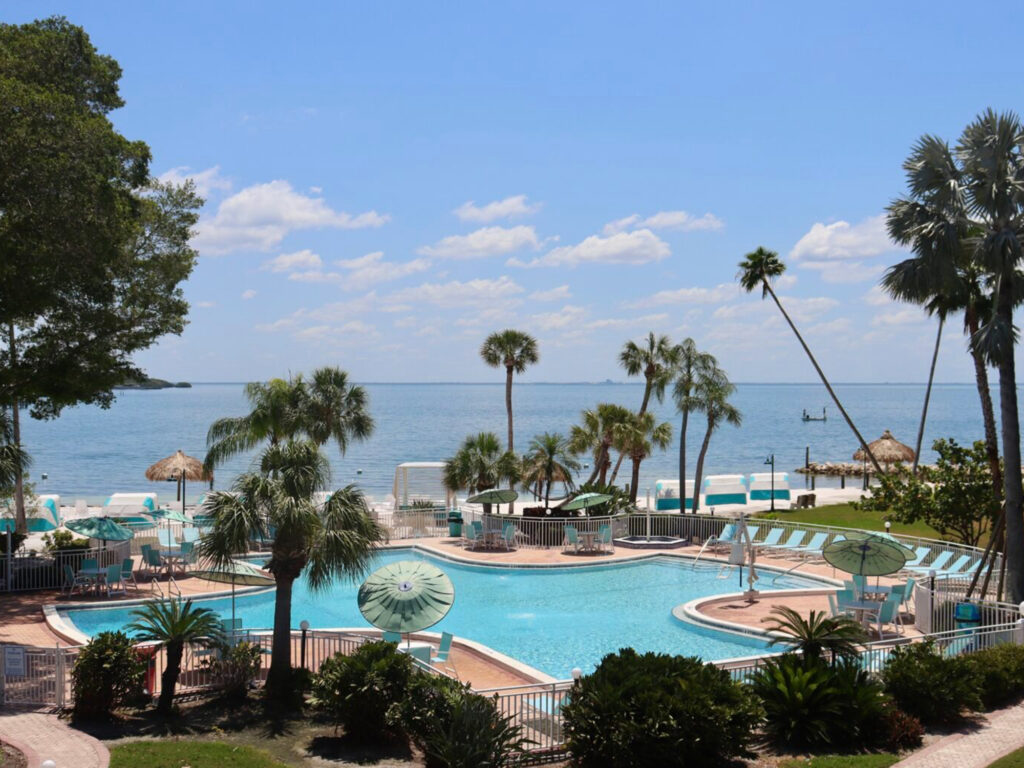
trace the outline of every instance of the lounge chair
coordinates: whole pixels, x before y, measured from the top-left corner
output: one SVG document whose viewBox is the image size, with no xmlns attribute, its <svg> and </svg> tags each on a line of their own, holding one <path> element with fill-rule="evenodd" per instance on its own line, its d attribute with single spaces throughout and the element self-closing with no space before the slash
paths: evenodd
<svg viewBox="0 0 1024 768">
<path fill-rule="evenodd" d="M 64 564 L 63 568 L 65 578 L 62 587 L 62 593 L 67 591 L 68 597 L 74 593 L 75 588 L 78 588 L 80 592 L 84 592 L 88 588 L 92 586 L 92 581 L 90 577 L 84 576 L 78 576 L 70 564 Z"/>
<path fill-rule="evenodd" d="M 829 534 L 822 532 L 814 534 L 806 545 L 792 548 L 788 551 L 801 557 L 808 555 L 820 554 Z"/>
<path fill-rule="evenodd" d="M 121 566 L 121 572 L 123 581 L 127 584 L 129 581 L 135 589 L 139 588 L 134 576 L 134 561 L 131 557 L 123 559 Z"/>
<path fill-rule="evenodd" d="M 188 526 L 183 528 L 182 537 L 182 542 L 197 542 L 200 537 L 200 532 L 198 528 L 194 526 Z"/>
<path fill-rule="evenodd" d="M 724 527 L 719 535 L 710 537 L 704 547 L 713 551 L 725 546 L 730 545 L 735 541 L 736 525 L 731 522 Z"/>
<path fill-rule="evenodd" d="M 565 537 L 563 543 L 563 550 L 567 550 L 571 547 L 575 554 L 579 552 L 581 545 L 578 535 L 578 532 L 574 525 L 564 525 L 564 531 Z"/>
<path fill-rule="evenodd" d="M 162 529 L 158 531 L 157 536 L 160 546 L 164 548 L 170 549 L 178 547 L 178 543 L 173 534 L 173 532 L 167 529 Z"/>
<path fill-rule="evenodd" d="M 912 568 L 919 566 L 930 556 L 932 549 L 927 546 L 916 547 L 914 554 L 915 555 L 913 559 L 906 562 L 901 570 Z"/>
<path fill-rule="evenodd" d="M 793 550 L 798 548 L 801 546 L 801 542 L 807 534 L 807 532 L 803 530 L 794 530 L 784 543 L 773 545 L 770 549 L 774 551 L 780 551 Z"/>
<path fill-rule="evenodd" d="M 953 557 L 954 553 L 948 550 L 939 553 L 933 561 L 929 565 L 909 566 L 904 566 L 903 570 L 928 575 L 931 570 L 940 571 Z"/>
<path fill-rule="evenodd" d="M 747 525 L 746 527 L 749 538 L 752 542 L 756 537 L 759 531 L 761 526 L 757 525 Z M 742 541 L 742 539 L 738 539 L 736 540 Z"/>
<path fill-rule="evenodd" d="M 937 571 L 936 576 L 945 578 L 958 577 L 963 577 L 971 575 L 980 567 L 981 561 L 979 560 L 972 564 L 968 565 L 971 556 L 966 554 L 960 556 L 954 563 L 947 568 Z"/>
<path fill-rule="evenodd" d="M 109 598 L 111 593 L 119 588 L 121 593 L 126 596 L 127 588 L 121 572 L 121 565 L 117 563 L 107 566 L 105 574 L 104 587 Z"/>
<path fill-rule="evenodd" d="M 754 542 L 753 546 L 757 549 L 764 548 L 770 548 L 778 544 L 785 532 L 785 528 L 773 528 L 768 533 L 763 541 L 758 542 Z"/>
</svg>

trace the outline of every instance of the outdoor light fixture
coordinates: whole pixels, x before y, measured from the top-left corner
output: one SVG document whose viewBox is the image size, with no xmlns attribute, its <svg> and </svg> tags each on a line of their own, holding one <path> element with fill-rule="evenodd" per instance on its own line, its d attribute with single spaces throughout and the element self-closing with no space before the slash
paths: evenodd
<svg viewBox="0 0 1024 768">
<path fill-rule="evenodd" d="M 578 667 L 572 668 L 571 675 L 573 680 L 578 681 L 582 675 L 582 670 Z"/>
<path fill-rule="evenodd" d="M 310 627 L 308 620 L 302 620 L 299 625 L 301 632 L 301 649 L 300 668 L 305 668 L 306 658 L 306 643 L 307 633 Z"/>
<path fill-rule="evenodd" d="M 774 482 L 775 464 L 774 452 L 765 459 L 764 464 L 771 466 L 771 488 L 770 499 L 771 497 L 770 511 L 775 511 L 775 498 L 774 494 L 775 490 Z"/>
</svg>

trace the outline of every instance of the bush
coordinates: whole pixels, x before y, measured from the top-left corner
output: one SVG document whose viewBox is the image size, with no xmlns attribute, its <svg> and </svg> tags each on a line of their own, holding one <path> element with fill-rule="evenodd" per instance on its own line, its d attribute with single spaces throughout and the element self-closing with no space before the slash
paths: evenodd
<svg viewBox="0 0 1024 768">
<path fill-rule="evenodd" d="M 567 743 L 578 764 L 587 768 L 640 768 L 644 766 L 719 766 L 731 759 L 749 754 L 747 746 L 761 715 L 757 703 L 725 672 L 696 658 L 649 653 L 638 655 L 633 649 L 622 649 L 619 653 L 606 656 L 596 670 L 576 683 L 562 712 Z"/>
<path fill-rule="evenodd" d="M 468 687 L 450 678 L 420 673 L 416 673 L 412 677 L 403 700 L 392 706 L 387 713 L 388 724 L 395 731 L 404 731 L 420 749 L 424 749 L 427 739 L 449 723 L 456 704 L 468 691 Z M 438 768 L 427 760 L 427 768 Z"/>
<path fill-rule="evenodd" d="M 90 548 L 90 542 L 88 538 L 76 538 L 70 530 L 59 529 L 49 533 L 44 533 L 42 538 L 46 551 L 52 553 L 86 550 Z"/>
<path fill-rule="evenodd" d="M 925 729 L 918 719 L 895 708 L 890 708 L 886 713 L 884 723 L 885 741 L 884 745 L 886 749 L 896 752 L 912 750 L 921 746 Z"/>
<path fill-rule="evenodd" d="M 987 710 L 996 709 L 1018 701 L 1024 693 L 1024 646 L 1006 644 L 985 649 L 966 657 L 978 684 L 982 704 Z"/>
<path fill-rule="evenodd" d="M 214 687 L 226 698 L 235 700 L 244 699 L 252 683 L 259 674 L 262 656 L 261 647 L 257 644 L 241 642 L 233 646 L 223 648 L 219 657 L 204 660 L 203 665 L 209 671 Z"/>
<path fill-rule="evenodd" d="M 76 717 L 90 718 L 109 717 L 115 708 L 142 700 L 145 664 L 140 658 L 131 639 L 124 632 L 102 632 L 92 639 L 79 653 L 72 670 L 72 682 L 74 702 L 74 713 Z"/>
<path fill-rule="evenodd" d="M 323 663 L 318 674 L 313 677 L 311 703 L 326 713 L 339 725 L 343 726 L 348 736 L 357 741 L 374 742 L 387 737 L 392 731 L 387 718 L 388 709 L 404 699 L 414 670 L 411 656 L 398 652 L 394 644 L 387 642 L 364 643 L 351 655 L 337 654 Z"/>
<path fill-rule="evenodd" d="M 938 653 L 932 640 L 898 647 L 893 650 L 882 673 L 886 691 L 892 696 L 899 709 L 917 718 L 926 726 L 952 722 L 960 718 L 964 711 L 978 709 L 981 705 L 978 680 L 968 659 L 960 657 L 947 658 Z"/>
<path fill-rule="evenodd" d="M 522 737 L 520 727 L 512 724 L 511 719 L 500 714 L 494 701 L 479 695 L 464 690 L 453 699 L 451 709 L 446 714 L 446 720 L 435 727 L 426 729 L 422 747 L 427 766 L 439 768 L 501 768 L 509 764 L 510 757 L 522 749 L 526 742 Z"/>
</svg>

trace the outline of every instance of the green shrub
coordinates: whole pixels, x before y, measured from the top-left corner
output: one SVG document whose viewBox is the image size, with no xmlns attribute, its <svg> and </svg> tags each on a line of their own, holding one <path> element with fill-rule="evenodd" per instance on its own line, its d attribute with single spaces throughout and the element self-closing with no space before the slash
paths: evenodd
<svg viewBox="0 0 1024 768">
<path fill-rule="evenodd" d="M 339 725 L 343 726 L 348 736 L 357 741 L 370 742 L 379 741 L 392 733 L 387 717 L 389 708 L 402 701 L 405 697 L 414 668 L 411 657 L 398 651 L 393 643 L 386 642 L 363 643 L 352 655 L 338 654 L 324 662 L 318 674 L 313 677 L 311 703 L 326 713 Z"/>
<path fill-rule="evenodd" d="M 52 553 L 86 550 L 90 548 L 90 542 L 88 538 L 76 538 L 70 530 L 59 529 L 49 533 L 44 533 L 42 538 L 46 551 Z"/>
<path fill-rule="evenodd" d="M 985 649 L 965 657 L 974 674 L 979 686 L 982 704 L 987 710 L 995 709 L 1018 701 L 1024 693 L 1024 646 L 1005 644 Z"/>
<path fill-rule="evenodd" d="M 235 700 L 244 699 L 252 683 L 259 674 L 262 656 L 261 647 L 257 644 L 241 642 L 233 646 L 223 648 L 219 656 L 205 660 L 202 665 L 209 671 L 213 685 L 224 697 Z"/>
<path fill-rule="evenodd" d="M 520 727 L 512 724 L 511 719 L 500 714 L 494 701 L 483 696 L 464 691 L 454 697 L 451 708 L 446 714 L 446 721 L 426 730 L 422 748 L 426 759 L 426 765 L 438 768 L 501 768 L 508 765 L 523 748 L 526 743 L 522 736 Z"/>
<path fill-rule="evenodd" d="M 946 658 L 937 651 L 932 640 L 901 646 L 894 649 L 881 673 L 886 691 L 891 695 L 899 709 L 917 718 L 926 726 L 952 722 L 960 718 L 965 710 L 975 710 L 980 707 L 979 682 L 968 659 L 963 657 Z"/>
<path fill-rule="evenodd" d="M 449 724 L 456 704 L 468 691 L 468 686 L 446 677 L 421 673 L 416 673 L 412 677 L 403 700 L 392 706 L 387 713 L 388 725 L 395 731 L 404 731 L 422 751 L 428 739 Z M 438 768 L 427 759 L 427 768 Z"/>
<path fill-rule="evenodd" d="M 920 721 L 915 717 L 907 714 L 896 708 L 889 708 L 884 718 L 884 730 L 885 734 L 884 745 L 886 749 L 896 752 L 912 750 L 921 746 L 923 740 L 924 728 Z"/>
<path fill-rule="evenodd" d="M 576 683 L 562 712 L 568 746 L 578 764 L 586 768 L 639 768 L 647 766 L 719 766 L 731 759 L 747 755 L 750 738 L 761 716 L 757 703 L 723 671 L 696 658 L 649 653 L 638 655 L 633 649 L 624 649 L 605 657 L 596 670 Z"/>
<path fill-rule="evenodd" d="M 102 632 L 92 639 L 79 653 L 72 670 L 72 681 L 75 716 L 85 718 L 109 717 L 115 708 L 142 700 L 145 664 L 140 658 L 131 639 L 124 632 Z"/>
</svg>

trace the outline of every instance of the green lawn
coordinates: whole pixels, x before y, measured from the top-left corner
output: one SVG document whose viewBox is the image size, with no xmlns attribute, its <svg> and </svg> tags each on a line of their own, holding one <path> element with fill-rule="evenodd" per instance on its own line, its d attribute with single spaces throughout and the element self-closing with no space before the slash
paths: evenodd
<svg viewBox="0 0 1024 768">
<path fill-rule="evenodd" d="M 284 764 L 275 760 L 265 752 L 245 746 L 209 741 L 184 740 L 180 741 L 143 741 L 117 745 L 111 751 L 110 768 L 203 768 L 287 768 Z"/>
<path fill-rule="evenodd" d="M 990 764 L 989 768 L 1024 768 L 1024 748 L 1021 748 Z"/>
<path fill-rule="evenodd" d="M 810 758 L 793 758 L 779 762 L 779 768 L 887 768 L 900 760 L 898 755 L 886 753 L 879 753 L 875 754 L 851 755 L 834 755 L 818 756 Z"/>
<path fill-rule="evenodd" d="M 828 505 L 810 509 L 788 510 L 759 514 L 759 518 L 774 516 L 779 520 L 792 522 L 807 523 L 884 531 L 886 512 L 856 510 L 849 503 Z M 939 539 L 939 535 L 933 528 L 921 522 L 913 524 L 904 524 L 893 522 L 891 529 L 891 533 Z"/>
</svg>

